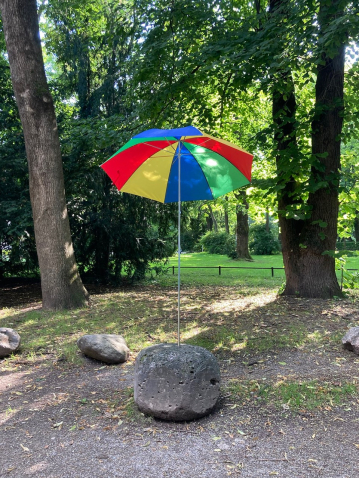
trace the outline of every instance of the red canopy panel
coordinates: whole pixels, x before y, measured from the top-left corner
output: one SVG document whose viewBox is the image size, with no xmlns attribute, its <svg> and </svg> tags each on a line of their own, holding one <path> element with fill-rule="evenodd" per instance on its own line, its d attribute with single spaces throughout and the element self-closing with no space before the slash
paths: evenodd
<svg viewBox="0 0 359 478">
<path fill-rule="evenodd" d="M 226 159 L 232 163 L 236 168 L 240 170 L 245 177 L 250 181 L 251 179 L 251 170 L 253 155 L 250 154 L 238 148 L 232 147 L 226 144 L 216 140 L 208 137 L 204 135 L 203 137 L 186 138 L 184 141 L 188 143 L 195 144 L 211 150 L 221 155 Z"/>
<path fill-rule="evenodd" d="M 120 190 L 136 170 L 140 166 L 150 157 L 162 149 L 166 149 L 169 145 L 178 142 L 175 140 L 172 141 L 164 140 L 162 141 L 154 141 L 137 144 L 125 150 L 114 156 L 102 165 L 102 169 L 106 172 L 118 189 Z"/>
</svg>

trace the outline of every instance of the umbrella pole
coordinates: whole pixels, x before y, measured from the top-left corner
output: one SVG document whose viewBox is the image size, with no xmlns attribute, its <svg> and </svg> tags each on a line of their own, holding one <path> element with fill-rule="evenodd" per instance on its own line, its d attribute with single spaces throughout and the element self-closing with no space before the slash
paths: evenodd
<svg viewBox="0 0 359 478">
<path fill-rule="evenodd" d="M 178 346 L 180 346 L 180 296 L 181 276 L 180 272 L 181 260 L 181 205 L 181 190 L 180 186 L 181 180 L 181 169 L 180 165 L 181 153 L 181 144 L 179 144 L 178 161 Z"/>
</svg>

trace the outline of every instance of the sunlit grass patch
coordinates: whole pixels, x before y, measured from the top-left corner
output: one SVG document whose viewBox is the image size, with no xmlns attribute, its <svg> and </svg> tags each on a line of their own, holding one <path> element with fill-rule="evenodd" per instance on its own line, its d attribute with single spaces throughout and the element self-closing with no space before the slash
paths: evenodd
<svg viewBox="0 0 359 478">
<path fill-rule="evenodd" d="M 235 400 L 240 401 L 243 405 L 254 402 L 258 405 L 267 406 L 291 410 L 300 410 L 331 409 L 331 407 L 342 405 L 350 399 L 358 396 L 358 385 L 355 383 L 345 382 L 339 383 L 323 382 L 316 380 L 296 382 L 283 379 L 275 383 L 268 383 L 264 380 L 252 380 L 248 381 L 238 380 L 231 380 L 225 388 L 225 391 L 231 394 L 231 400 Z"/>
<path fill-rule="evenodd" d="M 302 409 L 311 410 L 324 407 L 340 405 L 346 400 L 357 394 L 358 390 L 356 385 L 352 383 L 345 383 L 337 385 L 327 382 L 314 381 L 298 383 L 283 382 L 274 387 L 274 390 L 277 400 L 293 409 Z"/>
</svg>

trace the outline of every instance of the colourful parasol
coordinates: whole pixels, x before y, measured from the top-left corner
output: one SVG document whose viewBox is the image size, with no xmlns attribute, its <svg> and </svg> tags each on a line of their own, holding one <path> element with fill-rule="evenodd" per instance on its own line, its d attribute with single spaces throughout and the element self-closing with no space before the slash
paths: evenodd
<svg viewBox="0 0 359 478">
<path fill-rule="evenodd" d="M 101 166 L 119 190 L 165 203 L 184 201 L 215 199 L 250 182 L 251 174 L 252 155 L 225 140 L 214 138 L 191 126 L 182 128 L 166 130 L 154 129 L 143 132 L 135 136 Z M 181 180 L 180 199 L 178 195 L 179 176 L 178 171 L 178 157 L 180 157 Z"/>
<path fill-rule="evenodd" d="M 178 345 L 180 341 L 179 325 L 180 321 L 180 253 L 181 249 L 180 234 L 180 223 L 181 201 L 206 200 L 215 199 L 229 192 L 237 189 L 250 183 L 252 162 L 253 156 L 230 142 L 210 136 L 191 126 L 181 128 L 165 130 L 153 129 L 145 131 L 135 136 L 120 149 L 109 159 L 101 167 L 109 176 L 119 191 L 133 194 L 165 203 L 178 202 Z"/>
</svg>

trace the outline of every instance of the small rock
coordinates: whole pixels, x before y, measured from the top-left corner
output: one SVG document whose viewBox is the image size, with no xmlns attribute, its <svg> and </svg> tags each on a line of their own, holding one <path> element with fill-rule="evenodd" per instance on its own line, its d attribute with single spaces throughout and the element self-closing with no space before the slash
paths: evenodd
<svg viewBox="0 0 359 478">
<path fill-rule="evenodd" d="M 10 328 L 4 328 L 0 328 L 0 358 L 6 357 L 15 351 L 19 348 L 21 339 L 19 334 L 14 330 Z"/>
<path fill-rule="evenodd" d="M 87 356 L 109 364 L 116 364 L 126 362 L 130 353 L 125 340 L 121 335 L 111 334 L 95 334 L 91 335 L 85 335 L 78 339 L 77 344 L 80 350 Z"/>
<path fill-rule="evenodd" d="M 359 355 L 359 327 L 351 327 L 342 339 L 342 343 L 345 349 L 352 351 L 356 354 Z"/>
</svg>

